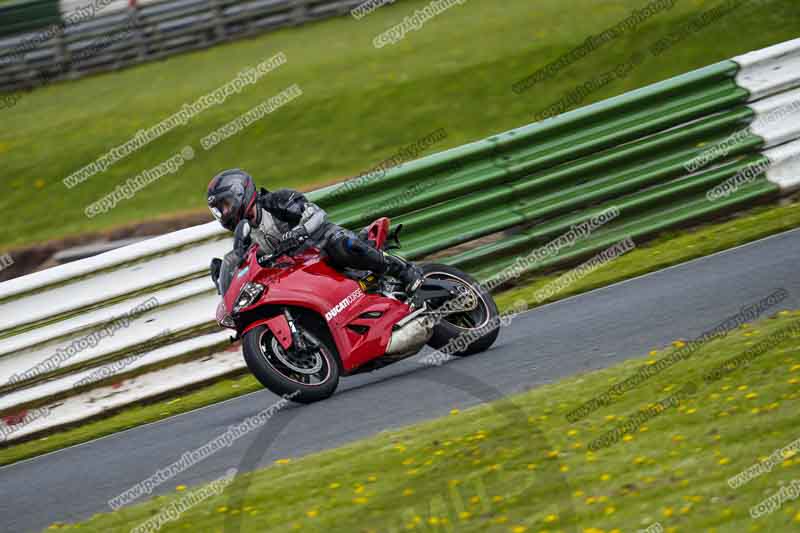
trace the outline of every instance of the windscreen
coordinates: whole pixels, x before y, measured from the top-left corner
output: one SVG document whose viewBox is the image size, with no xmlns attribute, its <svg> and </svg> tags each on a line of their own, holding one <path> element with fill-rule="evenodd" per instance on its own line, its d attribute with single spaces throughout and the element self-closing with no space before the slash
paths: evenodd
<svg viewBox="0 0 800 533">
<path fill-rule="evenodd" d="M 230 286 L 234 276 L 238 269 L 236 265 L 240 264 L 241 260 L 235 251 L 230 251 L 225 256 L 222 262 L 219 275 L 217 282 L 218 293 L 224 297 Z"/>
</svg>

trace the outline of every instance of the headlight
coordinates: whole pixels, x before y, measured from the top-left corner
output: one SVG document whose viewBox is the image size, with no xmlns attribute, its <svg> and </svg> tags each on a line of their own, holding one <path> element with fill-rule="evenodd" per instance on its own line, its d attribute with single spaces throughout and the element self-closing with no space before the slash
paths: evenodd
<svg viewBox="0 0 800 533">
<path fill-rule="evenodd" d="M 216 313 L 216 317 L 218 324 L 222 326 L 227 328 L 236 329 L 236 325 L 233 319 L 227 312 L 224 302 L 221 301 L 218 306 Z"/>
<path fill-rule="evenodd" d="M 263 294 L 265 287 L 258 283 L 250 282 L 243 286 L 238 296 L 232 312 L 237 313 L 243 309 L 251 305 Z"/>
</svg>

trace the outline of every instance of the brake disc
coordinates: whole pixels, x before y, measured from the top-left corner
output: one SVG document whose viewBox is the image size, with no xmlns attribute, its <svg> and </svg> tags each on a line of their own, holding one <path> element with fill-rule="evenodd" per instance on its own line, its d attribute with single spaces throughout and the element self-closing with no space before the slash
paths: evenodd
<svg viewBox="0 0 800 533">
<path fill-rule="evenodd" d="M 298 373 L 308 375 L 315 374 L 321 370 L 323 365 L 323 358 L 319 352 L 312 353 L 303 361 L 297 361 L 286 353 L 282 346 L 278 343 L 277 339 L 273 337 L 271 344 L 273 354 L 281 363 L 290 369 Z M 307 362 L 310 363 L 303 366 L 298 366 L 298 364 L 302 364 Z"/>
</svg>

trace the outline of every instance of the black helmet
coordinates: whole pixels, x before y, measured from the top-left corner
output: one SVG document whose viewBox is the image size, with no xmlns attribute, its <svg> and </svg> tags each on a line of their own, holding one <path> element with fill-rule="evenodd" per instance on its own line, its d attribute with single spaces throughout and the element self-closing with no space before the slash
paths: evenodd
<svg viewBox="0 0 800 533">
<path fill-rule="evenodd" d="M 207 195 L 208 206 L 214 216 L 221 224 L 225 228 L 230 231 L 234 231 L 239 222 L 244 218 L 255 202 L 257 194 L 255 185 L 251 176 L 239 169 L 231 169 L 223 172 L 214 177 L 209 184 Z"/>
</svg>

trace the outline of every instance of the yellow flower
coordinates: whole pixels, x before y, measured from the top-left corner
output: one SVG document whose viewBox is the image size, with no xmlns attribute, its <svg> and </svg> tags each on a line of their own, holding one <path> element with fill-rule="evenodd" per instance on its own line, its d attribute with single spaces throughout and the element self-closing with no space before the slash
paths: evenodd
<svg viewBox="0 0 800 533">
<path fill-rule="evenodd" d="M 614 513 L 616 511 L 615 507 L 611 506 L 607 506 L 604 511 L 606 515 L 610 515 Z"/>
<path fill-rule="evenodd" d="M 728 458 L 724 457 L 717 462 L 721 465 L 724 465 L 729 463 L 730 461 Z"/>
<path fill-rule="evenodd" d="M 754 399 L 758 397 L 757 393 L 753 392 L 749 393 L 744 397 L 747 399 Z"/>
<path fill-rule="evenodd" d="M 552 514 L 545 516 L 545 522 L 548 523 L 552 523 L 558 521 L 558 515 Z"/>
<path fill-rule="evenodd" d="M 176 490 L 180 492 L 185 491 L 187 487 L 184 485 L 178 485 L 176 488 Z"/>
<path fill-rule="evenodd" d="M 471 517 L 471 513 L 466 511 L 463 511 L 459 513 L 459 518 L 462 520 L 467 520 Z"/>
<path fill-rule="evenodd" d="M 677 340 L 672 343 L 674 347 L 679 348 L 684 347 L 686 343 L 681 340 Z"/>
<path fill-rule="evenodd" d="M 794 372 L 798 370 L 800 370 L 800 364 L 795 364 L 797 365 L 793 365 L 790 369 L 790 372 Z"/>
<path fill-rule="evenodd" d="M 306 513 L 309 518 L 315 518 L 319 514 L 318 510 L 314 509 L 315 510 L 310 510 Z"/>
<path fill-rule="evenodd" d="M 569 471 L 569 466 L 567 465 L 561 465 L 560 470 L 561 472 L 565 472 Z"/>
<path fill-rule="evenodd" d="M 284 465 L 290 463 L 290 459 L 280 459 L 275 461 L 276 464 Z"/>
<path fill-rule="evenodd" d="M 513 533 L 523 533 L 528 530 L 527 529 L 525 526 L 515 526 L 512 530 Z"/>
<path fill-rule="evenodd" d="M 220 506 L 222 507 L 219 507 L 215 510 L 219 513 L 224 513 L 229 509 L 225 506 Z"/>
<path fill-rule="evenodd" d="M 407 488 L 402 492 L 403 496 L 410 496 L 414 494 L 414 493 L 413 489 Z"/>
<path fill-rule="evenodd" d="M 450 412 L 451 415 L 456 415 L 460 413 L 460 410 L 458 409 L 452 409 Z"/>
<path fill-rule="evenodd" d="M 332 483 L 329 486 L 330 489 L 335 489 L 340 487 L 340 484 L 336 482 Z"/>
<path fill-rule="evenodd" d="M 492 498 L 492 500 L 493 502 L 498 503 L 502 501 L 503 501 L 503 497 L 499 495 L 497 495 Z"/>
<path fill-rule="evenodd" d="M 368 501 L 368 499 L 364 497 L 358 497 L 356 498 L 352 499 L 353 503 L 360 504 L 366 504 Z"/>
<path fill-rule="evenodd" d="M 622 440 L 626 442 L 632 441 L 635 438 L 631 435 L 625 435 Z"/>
<path fill-rule="evenodd" d="M 548 452 L 547 456 L 550 458 L 556 458 L 558 457 L 560 452 L 558 450 L 555 450 Z"/>
<path fill-rule="evenodd" d="M 667 508 L 662 509 L 662 515 L 667 518 L 672 516 L 673 512 L 673 510 L 671 507 L 667 507 Z"/>
</svg>

